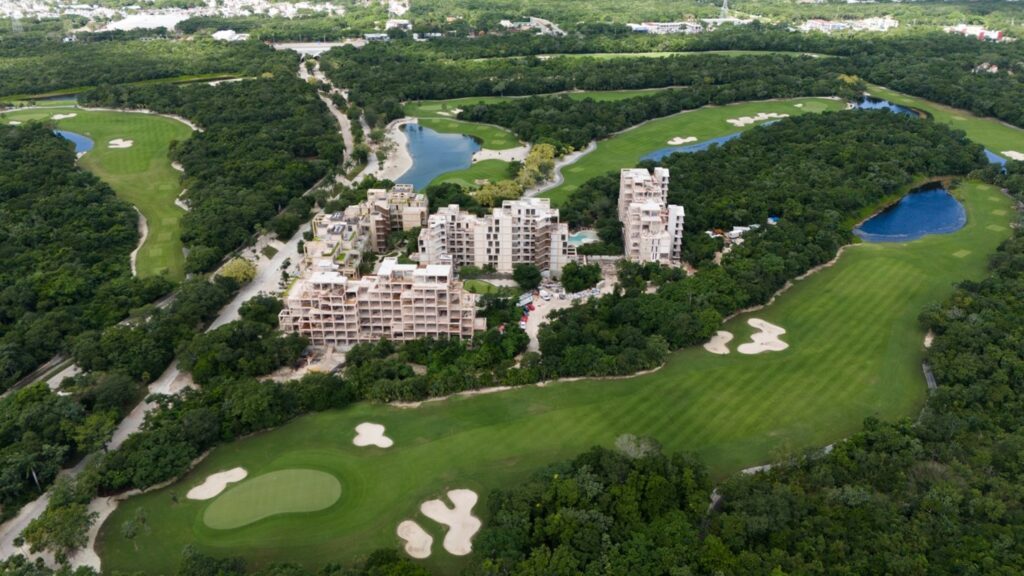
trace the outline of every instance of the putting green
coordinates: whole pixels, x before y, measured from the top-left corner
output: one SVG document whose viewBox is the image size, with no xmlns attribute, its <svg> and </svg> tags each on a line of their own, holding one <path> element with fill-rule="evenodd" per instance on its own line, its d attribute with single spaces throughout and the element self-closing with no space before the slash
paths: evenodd
<svg viewBox="0 0 1024 576">
<path fill-rule="evenodd" d="M 322 471 L 307 469 L 287 469 L 268 473 L 245 481 L 229 489 L 211 503 L 203 515 L 203 521 L 210 529 L 227 530 L 243 527 L 268 517 L 284 514 L 315 512 L 332 506 L 340 497 L 342 489 L 340 482 L 332 475 Z"/>
<path fill-rule="evenodd" d="M 0 122 L 37 120 L 51 122 L 59 128 L 83 134 L 94 140 L 94 148 L 80 158 L 79 164 L 108 184 L 119 197 L 133 204 L 147 218 L 148 234 L 137 256 L 137 273 L 141 277 L 165 274 L 175 282 L 184 278 L 184 256 L 182 250 L 180 221 L 185 212 L 174 203 L 181 192 L 180 173 L 173 169 L 168 154 L 170 142 L 183 140 L 191 136 L 191 129 L 179 121 L 158 115 L 108 111 L 91 111 L 70 107 L 52 107 L 45 109 L 18 110 L 0 115 Z M 107 143 L 118 138 L 133 141 L 130 148 L 110 148 Z M 72 118 L 53 120 L 55 114 L 75 114 Z"/>
</svg>

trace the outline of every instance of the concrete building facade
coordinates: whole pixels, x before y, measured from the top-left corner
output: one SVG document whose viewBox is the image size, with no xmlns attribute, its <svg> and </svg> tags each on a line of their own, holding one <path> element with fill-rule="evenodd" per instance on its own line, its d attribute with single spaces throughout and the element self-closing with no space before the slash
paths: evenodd
<svg viewBox="0 0 1024 576">
<path fill-rule="evenodd" d="M 367 201 L 347 207 L 343 212 L 317 214 L 312 221 L 313 240 L 304 244 L 305 266 L 321 271 L 336 271 L 348 277 L 357 277 L 362 255 L 365 251 L 386 252 L 388 236 L 394 231 L 409 230 L 426 225 L 428 212 L 428 202 L 425 195 L 415 193 L 411 185 L 395 185 L 392 190 L 369 189 Z"/>
<path fill-rule="evenodd" d="M 653 173 L 641 168 L 623 169 L 620 174 L 620 189 L 618 203 L 618 216 L 623 225 L 623 236 L 626 259 L 635 262 L 658 262 L 670 265 L 681 265 L 685 214 L 684 206 L 667 204 L 668 187 L 670 174 L 668 169 L 659 167 L 654 169 Z"/>
<path fill-rule="evenodd" d="M 399 264 L 395 258 L 387 258 L 381 264 L 376 274 L 356 280 L 334 271 L 315 271 L 296 282 L 285 298 L 285 306 L 278 316 L 282 332 L 300 334 L 310 339 L 311 345 L 340 347 L 387 338 L 394 341 L 406 341 L 425 337 L 466 339 L 485 327 L 485 319 L 476 317 L 475 296 L 464 290 L 462 282 L 457 280 L 451 265 L 430 265 L 422 268 L 414 264 Z"/>
<path fill-rule="evenodd" d="M 482 217 L 463 211 L 455 204 L 440 209 L 428 219 L 427 226 L 421 230 L 419 238 L 419 252 L 420 262 L 431 264 L 449 264 L 457 268 L 468 265 L 481 267 L 492 266 L 499 272 L 511 273 L 516 264 L 532 264 L 555 275 L 560 274 L 562 267 L 575 256 L 575 249 L 569 243 L 568 225 L 560 222 L 558 210 L 551 208 L 549 200 L 544 198 L 505 200 L 500 208 L 494 208 L 491 214 Z"/>
</svg>

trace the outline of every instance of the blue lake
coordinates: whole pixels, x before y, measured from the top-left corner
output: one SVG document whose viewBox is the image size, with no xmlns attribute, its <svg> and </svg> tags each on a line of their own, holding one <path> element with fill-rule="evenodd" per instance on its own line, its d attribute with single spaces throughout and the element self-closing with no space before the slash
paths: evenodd
<svg viewBox="0 0 1024 576">
<path fill-rule="evenodd" d="M 395 181 L 398 183 L 411 184 L 418 190 L 426 187 L 435 178 L 445 173 L 467 168 L 472 164 L 472 155 L 482 147 L 474 138 L 460 134 L 445 134 L 414 124 L 408 124 L 402 127 L 408 139 L 408 149 L 413 165 Z"/>
<path fill-rule="evenodd" d="M 873 110 L 876 109 L 886 109 L 896 113 L 914 116 L 919 116 L 918 112 L 910 108 L 903 106 L 881 99 L 868 96 L 865 96 L 856 104 L 857 108 Z"/>
<path fill-rule="evenodd" d="M 64 130 L 54 130 L 54 133 L 70 141 L 74 144 L 76 154 L 82 154 L 91 150 L 94 146 L 93 140 L 83 135 L 77 133 Z"/>
<path fill-rule="evenodd" d="M 908 194 L 898 202 L 864 222 L 853 231 L 856 235 L 868 242 L 904 242 L 914 240 L 929 234 L 948 234 L 961 229 L 966 223 L 966 212 L 962 204 L 940 185 L 936 184 Z"/>
</svg>

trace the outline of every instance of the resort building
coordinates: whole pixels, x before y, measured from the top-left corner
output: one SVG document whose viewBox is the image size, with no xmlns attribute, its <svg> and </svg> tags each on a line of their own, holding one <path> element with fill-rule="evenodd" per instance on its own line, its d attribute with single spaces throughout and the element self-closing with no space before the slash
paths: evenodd
<svg viewBox="0 0 1024 576">
<path fill-rule="evenodd" d="M 685 217 L 683 206 L 667 204 L 669 169 L 658 167 L 652 173 L 643 168 L 623 169 L 620 174 L 620 188 L 618 206 L 618 216 L 623 225 L 623 235 L 626 259 L 635 262 L 658 262 L 670 265 L 679 265 L 682 261 L 682 247 Z"/>
<path fill-rule="evenodd" d="M 511 273 L 515 264 L 532 264 L 555 275 L 560 274 L 562 267 L 576 254 L 569 242 L 568 224 L 560 223 L 558 210 L 550 207 L 550 201 L 544 197 L 504 201 L 500 208 L 494 208 L 491 214 L 482 217 L 460 210 L 459 205 L 451 205 L 430 216 L 426 227 L 421 230 L 419 238 L 419 262 L 431 264 L 450 264 L 456 267 L 471 265 L 480 267 L 491 266 L 501 273 Z"/>
<path fill-rule="evenodd" d="M 990 30 L 978 25 L 957 24 L 959 25 L 943 27 L 943 30 L 948 33 L 961 35 L 967 37 L 973 37 L 982 40 L 1002 41 L 1004 38 L 1003 32 L 998 30 Z"/>
<path fill-rule="evenodd" d="M 625 24 L 634 32 L 660 35 L 673 34 L 697 34 L 703 31 L 703 27 L 699 22 L 691 21 L 681 21 L 677 22 L 657 22 L 629 23 Z"/>
<path fill-rule="evenodd" d="M 343 211 L 330 214 L 318 214 L 312 221 L 313 240 L 304 243 L 305 265 L 320 271 L 335 271 L 347 277 L 357 277 L 363 252 L 386 252 L 388 236 L 394 231 L 409 230 L 426 225 L 428 210 L 428 202 L 425 195 L 415 193 L 412 186 L 399 184 L 394 186 L 390 191 L 382 189 L 369 189 L 366 201 L 350 206 Z"/>
<path fill-rule="evenodd" d="M 462 282 L 457 280 L 451 265 L 431 265 L 421 268 L 414 264 L 399 264 L 395 258 L 387 258 L 381 264 L 376 274 L 356 280 L 334 271 L 315 271 L 299 280 L 290 290 L 284 300 L 285 306 L 279 315 L 280 329 L 286 333 L 297 333 L 310 339 L 311 345 L 340 347 L 387 338 L 394 341 L 406 341 L 425 337 L 466 339 L 485 327 L 485 319 L 476 317 L 475 296 L 464 290 Z"/>
</svg>

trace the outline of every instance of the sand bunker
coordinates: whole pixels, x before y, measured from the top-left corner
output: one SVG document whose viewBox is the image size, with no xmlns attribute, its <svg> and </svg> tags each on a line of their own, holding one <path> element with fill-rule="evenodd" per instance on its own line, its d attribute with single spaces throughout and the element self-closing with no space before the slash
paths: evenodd
<svg viewBox="0 0 1024 576">
<path fill-rule="evenodd" d="M 740 345 L 737 349 L 741 354 L 758 354 L 768 351 L 781 351 L 787 349 L 789 345 L 778 337 L 787 332 L 780 327 L 760 319 L 752 318 L 747 321 L 749 325 L 759 330 L 759 332 L 752 335 L 751 338 L 752 342 Z"/>
<path fill-rule="evenodd" d="M 793 107 L 801 108 L 803 107 L 803 103 L 798 103 L 793 105 L 795 106 Z"/>
<path fill-rule="evenodd" d="M 448 527 L 443 544 L 446 551 L 456 556 L 463 556 L 469 554 L 472 550 L 472 539 L 482 526 L 480 519 L 470 514 L 479 497 L 474 491 L 466 489 L 457 489 L 447 492 L 448 499 L 454 504 L 454 509 L 450 508 L 441 500 L 432 500 L 423 503 L 420 508 L 421 512 L 428 518 Z"/>
<path fill-rule="evenodd" d="M 727 331 L 717 331 L 708 342 L 704 344 L 704 348 L 711 353 L 723 355 L 731 353 L 727 344 L 734 338 L 733 334 Z"/>
<path fill-rule="evenodd" d="M 771 113 L 762 113 L 764 112 L 756 114 L 755 116 L 744 116 L 737 118 L 730 118 L 725 121 L 737 127 L 742 127 L 749 124 L 753 124 L 757 122 L 772 119 L 779 119 L 789 117 L 789 114 Z"/>
<path fill-rule="evenodd" d="M 117 138 L 112 140 L 108 142 L 108 147 L 114 149 L 129 148 L 133 146 L 134 140 Z"/>
<path fill-rule="evenodd" d="M 388 448 L 394 445 L 394 441 L 385 435 L 385 426 L 373 423 L 362 423 L 355 428 L 357 435 L 353 440 L 353 444 L 360 447 L 375 446 L 382 448 Z"/>
<path fill-rule="evenodd" d="M 70 113 L 68 114 L 56 114 L 51 117 L 54 120 L 60 120 L 72 118 L 77 116 L 77 114 L 75 113 Z"/>
<path fill-rule="evenodd" d="M 399 524 L 397 530 L 397 534 L 401 539 L 405 541 L 404 549 L 409 556 L 416 559 L 424 559 L 430 557 L 433 539 L 416 521 L 406 520 Z"/>
<path fill-rule="evenodd" d="M 1008 158 L 1017 161 L 1024 161 L 1024 153 L 1017 151 L 1009 150 L 1011 151 L 1003 151 L 1002 154 Z"/>
<path fill-rule="evenodd" d="M 237 467 L 230 470 L 219 472 L 211 475 L 207 477 L 203 484 L 194 487 L 187 493 L 186 498 L 193 500 L 208 500 L 218 495 L 231 483 L 239 482 L 247 477 L 247 471 L 243 468 Z"/>
<path fill-rule="evenodd" d="M 19 121 L 12 121 L 14 120 L 10 121 L 9 120 L 8 124 L 14 126 L 20 125 L 23 123 Z"/>
<path fill-rule="evenodd" d="M 694 142 L 698 140 L 696 137 L 691 136 L 687 137 L 674 137 L 666 142 L 672 146 L 676 146 Z"/>
</svg>

